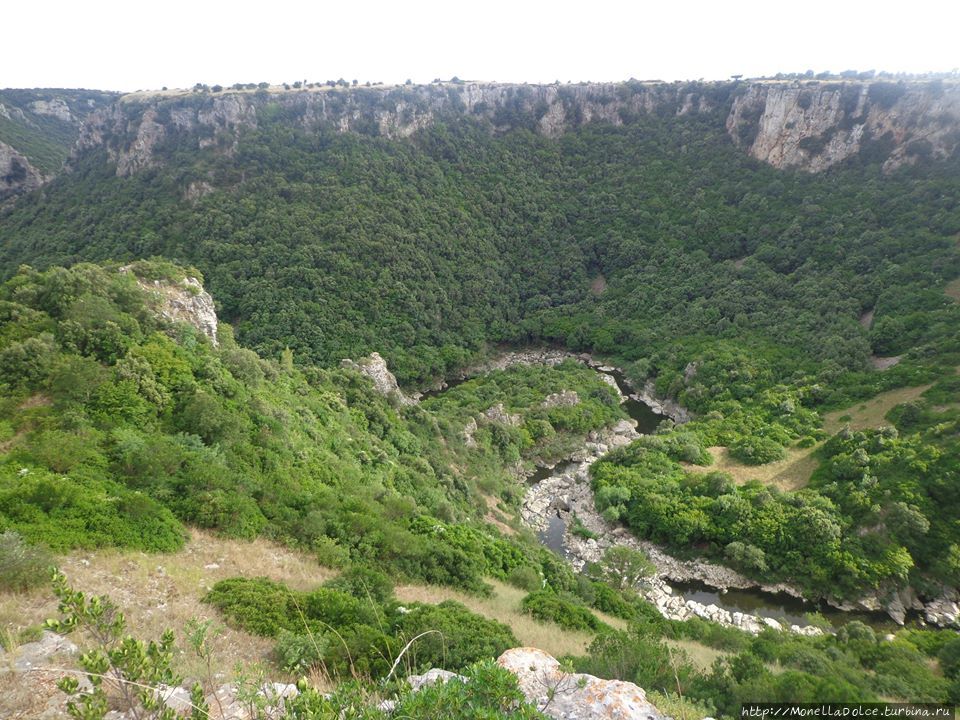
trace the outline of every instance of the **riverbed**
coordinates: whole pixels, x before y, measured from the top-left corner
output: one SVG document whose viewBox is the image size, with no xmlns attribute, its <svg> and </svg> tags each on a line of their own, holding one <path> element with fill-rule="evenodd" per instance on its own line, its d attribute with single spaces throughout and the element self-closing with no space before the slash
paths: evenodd
<svg viewBox="0 0 960 720">
<path fill-rule="evenodd" d="M 638 391 L 632 387 L 621 369 L 595 361 L 591 356 L 551 349 L 508 352 L 422 394 L 421 398 L 433 397 L 480 374 L 517 365 L 553 365 L 571 359 L 588 365 L 619 391 L 622 407 L 631 420 L 620 422 L 613 428 L 589 434 L 582 448 L 568 460 L 550 468 L 538 467 L 527 477 L 528 488 L 521 515 L 544 545 L 565 558 L 579 572 L 587 562 L 597 562 L 606 548 L 623 544 L 646 552 L 657 568 L 656 575 L 636 588 L 667 617 L 682 620 L 696 616 L 756 633 L 769 626 L 806 634 L 819 634 L 820 630 L 810 624 L 807 613 L 820 613 L 835 626 L 857 619 L 887 633 L 897 626 L 883 613 L 846 612 L 822 603 L 806 602 L 795 589 L 785 585 L 758 585 L 731 569 L 703 560 L 686 561 L 673 558 L 662 547 L 634 538 L 625 528 L 608 524 L 596 511 L 589 479 L 589 466 L 614 447 L 627 444 L 644 434 L 651 434 L 669 416 L 680 423 L 689 418 L 682 409 L 654 397 L 652 386 Z M 594 537 L 573 535 L 574 519 Z"/>
</svg>

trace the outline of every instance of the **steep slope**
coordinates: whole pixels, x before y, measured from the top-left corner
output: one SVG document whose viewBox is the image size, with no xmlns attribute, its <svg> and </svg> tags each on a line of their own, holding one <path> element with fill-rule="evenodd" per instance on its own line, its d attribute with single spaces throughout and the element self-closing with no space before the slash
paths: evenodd
<svg viewBox="0 0 960 720">
<path fill-rule="evenodd" d="M 549 339 L 580 349 L 648 354 L 689 336 L 753 338 L 791 348 L 805 359 L 864 369 L 871 355 L 894 355 L 926 341 L 933 316 L 950 304 L 936 289 L 960 273 L 953 235 L 960 231 L 958 159 L 926 162 L 887 175 L 878 163 L 855 163 L 825 175 L 776 170 L 752 160 L 730 142 L 721 102 L 729 102 L 742 86 L 705 86 L 689 113 L 682 86 L 506 88 L 494 85 L 458 110 L 453 102 L 473 86 L 335 90 L 283 94 L 255 93 L 127 101 L 98 114 L 71 172 L 39 193 L 22 198 L 0 221 L 0 268 L 9 275 L 22 263 L 36 265 L 161 255 L 196 264 L 242 341 L 271 356 L 290 346 L 298 357 L 328 365 L 379 350 L 402 383 L 427 382 L 467 362 L 486 342 Z M 556 139 L 531 131 L 552 107 L 575 108 L 598 122 L 573 123 Z M 382 137 L 405 112 L 410 103 L 410 137 Z M 549 92 L 554 104 L 538 105 L 538 97 Z M 858 320 L 873 309 L 872 327 Z"/>
<path fill-rule="evenodd" d="M 78 139 L 82 125 L 87 116 L 111 103 L 119 96 L 115 93 L 81 90 L 24 90 L 0 89 L 0 202 L 10 197 L 33 190 L 59 173 Z"/>
</svg>

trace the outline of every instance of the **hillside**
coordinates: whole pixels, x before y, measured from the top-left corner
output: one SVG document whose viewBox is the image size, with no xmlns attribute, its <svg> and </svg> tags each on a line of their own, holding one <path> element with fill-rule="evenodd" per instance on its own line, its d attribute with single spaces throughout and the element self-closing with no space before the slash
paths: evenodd
<svg viewBox="0 0 960 720">
<path fill-rule="evenodd" d="M 98 585 L 111 566 L 130 569 L 121 591 L 148 633 L 159 633 L 167 602 L 225 624 L 285 681 L 308 675 L 286 717 L 387 717 L 387 698 L 417 717 L 450 716 L 449 703 L 477 703 L 476 717 L 539 717 L 513 677 L 492 661 L 525 638 L 548 638 L 564 668 L 638 685 L 666 715 L 735 718 L 743 701 L 892 700 L 942 702 L 960 699 L 960 381 L 960 152 L 960 84 L 827 78 L 725 83 L 640 83 L 531 86 L 450 82 L 419 86 L 242 88 L 62 99 L 72 121 L 56 131 L 22 110 L 19 158 L 34 157 L 0 214 L 0 588 L 8 648 L 37 637 L 36 612 L 20 624 L 5 607 L 54 605 L 43 585 L 48 560 Z M 441 667 L 473 677 L 473 691 L 455 682 L 417 696 L 398 679 Z M 164 665 L 152 676 L 201 702 L 219 687 L 209 666 L 198 690 Z M 46 91 L 4 91 L 3 104 L 43 115 Z M 212 536 L 226 558 L 251 557 L 251 567 L 198 561 L 197 543 Z M 63 611 L 97 624 L 65 578 L 56 583 Z M 748 594 L 746 609 L 725 605 L 726 590 Z M 165 639 L 149 662 L 173 662 Z M 139 613 L 153 587 L 157 616 Z M 175 566 L 176 583 L 147 566 Z M 799 609 L 764 614 L 776 602 Z M 264 551 L 281 566 L 263 568 Z"/>
<path fill-rule="evenodd" d="M 777 344 L 810 360 L 854 370 L 926 342 L 933 319 L 955 309 L 939 288 L 958 275 L 957 159 L 933 160 L 951 152 L 949 111 L 924 114 L 937 90 L 906 85 L 891 106 L 911 129 L 893 133 L 903 139 L 935 122 L 944 143 L 925 162 L 890 171 L 892 155 L 863 150 L 827 174 L 777 170 L 754 162 L 730 138 L 728 108 L 757 107 L 759 93 L 781 107 L 794 90 L 774 83 L 746 93 L 747 85 L 627 85 L 534 88 L 466 85 L 207 94 L 124 100 L 90 117 L 71 173 L 10 209 L 0 224 L 0 267 L 8 276 L 23 262 L 34 266 L 161 255 L 198 266 L 242 343 L 272 355 L 289 346 L 301 358 L 327 365 L 380 350 L 403 383 L 426 383 L 466 363 L 488 342 L 545 340 L 634 358 L 676 346 L 678 339 L 704 335 Z M 541 112 L 565 107 L 564 133 L 543 132 Z M 858 89 L 867 117 L 877 118 L 881 105 L 870 105 L 872 84 Z M 682 112 L 692 92 L 703 99 L 702 111 Z M 843 88 L 827 85 L 816 90 L 824 104 Z M 909 114 L 895 103 L 919 102 Z"/>
<path fill-rule="evenodd" d="M 85 119 L 94 112 L 114 102 L 119 97 L 117 93 L 80 90 L 34 90 L 0 89 L 0 202 L 10 197 L 35 189 L 58 174 L 73 151 Z"/>
</svg>

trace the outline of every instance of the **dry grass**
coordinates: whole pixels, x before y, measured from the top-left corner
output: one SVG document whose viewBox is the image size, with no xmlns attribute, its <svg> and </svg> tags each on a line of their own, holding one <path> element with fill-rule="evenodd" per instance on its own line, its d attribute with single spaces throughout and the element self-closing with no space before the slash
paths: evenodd
<svg viewBox="0 0 960 720">
<path fill-rule="evenodd" d="M 854 430 L 860 430 L 879 427 L 890 424 L 884 417 L 888 412 L 897 405 L 916 399 L 932 385 L 927 385 L 897 389 L 881 393 L 873 398 L 846 409 L 834 411 L 824 415 L 824 430 L 833 435 L 847 425 Z M 850 416 L 850 420 L 840 420 L 846 416 Z"/>
<path fill-rule="evenodd" d="M 703 467 L 685 464 L 687 471 L 706 472 L 717 470 L 728 473 L 737 484 L 743 484 L 754 479 L 784 491 L 798 490 L 806 485 L 818 465 L 815 453 L 821 443 L 808 448 L 788 448 L 784 460 L 757 466 L 746 465 L 731 457 L 726 447 L 712 447 L 708 449 L 714 460 L 713 466 Z M 893 407 L 917 398 L 932 385 L 927 385 L 896 389 L 882 393 L 869 400 L 850 407 L 825 414 L 823 418 L 824 429 L 832 436 L 846 426 L 854 430 L 882 427 L 890 423 L 884 417 Z M 841 419 L 849 416 L 848 420 Z"/>
<path fill-rule="evenodd" d="M 814 448 L 787 448 L 786 459 L 762 465 L 746 465 L 731 457 L 727 448 L 716 446 L 707 448 L 714 460 L 713 464 L 707 467 L 688 465 L 687 470 L 705 472 L 720 471 L 728 473 L 737 484 L 743 484 L 752 480 L 757 480 L 767 485 L 774 486 L 784 491 L 796 490 L 806 485 L 812 473 L 817 468 L 817 462 L 813 454 Z"/>
<path fill-rule="evenodd" d="M 495 580 L 490 580 L 495 592 L 488 598 L 478 598 L 446 587 L 413 585 L 400 586 L 396 587 L 396 597 L 403 602 L 418 602 L 437 603 L 447 600 L 456 600 L 476 613 L 510 626 L 521 645 L 539 648 L 557 657 L 569 654 L 583 654 L 594 637 L 592 633 L 562 629 L 553 624 L 539 622 L 520 611 L 520 603 L 527 592 Z M 596 613 L 599 618 L 614 627 L 623 628 L 626 624 L 621 620 Z"/>
<path fill-rule="evenodd" d="M 504 513 L 501 509 L 499 500 L 491 495 L 485 494 L 482 496 L 487 506 L 487 512 L 484 518 L 484 521 L 495 526 L 505 535 L 512 536 L 516 534 L 516 530 L 508 524 L 511 520 L 510 516 Z"/>
<path fill-rule="evenodd" d="M 139 637 L 156 639 L 167 627 L 177 632 L 179 648 L 188 647 L 183 634 L 186 625 L 192 618 L 220 620 L 217 610 L 201 602 L 201 598 L 218 580 L 238 576 L 266 576 L 298 589 L 312 588 L 335 575 L 334 571 L 320 567 L 309 557 L 263 540 L 248 542 L 226 540 L 194 529 L 187 546 L 177 553 L 162 555 L 107 550 L 90 553 L 75 553 L 61 559 L 60 566 L 73 586 L 89 594 L 107 594 L 125 613 L 130 631 Z M 237 663 L 249 664 L 268 660 L 274 641 L 231 628 L 223 628 L 222 633 L 213 643 L 213 671 L 226 678 Z M 20 594 L 0 593 L 0 630 L 16 631 L 57 615 L 57 602 L 47 587 L 28 593 Z M 187 676 L 202 677 L 204 672 L 197 659 L 188 651 L 178 663 Z"/>
<path fill-rule="evenodd" d="M 949 297 L 960 302 L 960 277 L 946 284 L 945 290 L 945 294 Z"/>
<path fill-rule="evenodd" d="M 709 671 L 716 659 L 729 656 L 729 653 L 721 651 L 698 642 L 692 640 L 682 639 L 666 639 L 664 642 L 670 647 L 682 650 L 686 655 L 692 664 L 700 670 Z"/>
</svg>

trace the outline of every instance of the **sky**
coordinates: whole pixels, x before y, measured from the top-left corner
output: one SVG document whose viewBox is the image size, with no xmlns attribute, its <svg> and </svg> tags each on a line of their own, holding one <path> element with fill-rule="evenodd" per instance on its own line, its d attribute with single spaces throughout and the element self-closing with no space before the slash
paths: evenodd
<svg viewBox="0 0 960 720">
<path fill-rule="evenodd" d="M 724 79 L 734 74 L 756 77 L 784 72 L 866 70 L 919 73 L 960 68 L 960 2 L 954 0 L 787 2 L 662 0 L 650 2 L 488 0 L 484 2 L 321 0 L 250 2 L 243 0 L 168 0 L 156 3 L 109 0 L 8 2 L 2 11 L 4 60 L 0 67 L 0 87 L 79 87 L 126 91 L 192 87 L 196 82 L 229 86 L 235 83 L 346 80 L 425 83 L 437 78 L 513 82 Z"/>
</svg>

